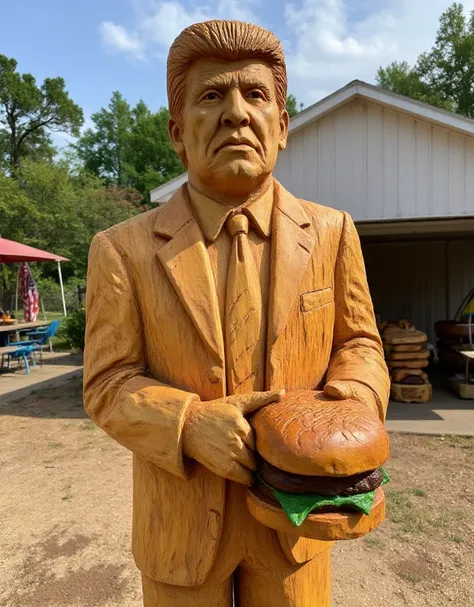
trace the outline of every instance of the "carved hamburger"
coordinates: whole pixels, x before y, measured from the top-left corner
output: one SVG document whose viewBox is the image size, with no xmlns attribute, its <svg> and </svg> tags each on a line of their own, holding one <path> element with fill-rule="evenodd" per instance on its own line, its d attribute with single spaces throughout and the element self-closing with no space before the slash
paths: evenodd
<svg viewBox="0 0 474 607">
<path fill-rule="evenodd" d="M 349 539 L 363 535 L 381 523 L 385 516 L 385 497 L 381 486 L 388 479 L 381 467 L 389 457 L 389 440 L 383 424 L 373 410 L 354 401 L 332 401 L 319 392 L 296 391 L 290 393 L 280 402 L 267 406 L 254 415 L 251 422 L 255 432 L 257 449 L 259 456 L 256 482 L 248 492 L 247 503 L 251 514 L 262 523 L 281 531 L 324 540 Z"/>
</svg>

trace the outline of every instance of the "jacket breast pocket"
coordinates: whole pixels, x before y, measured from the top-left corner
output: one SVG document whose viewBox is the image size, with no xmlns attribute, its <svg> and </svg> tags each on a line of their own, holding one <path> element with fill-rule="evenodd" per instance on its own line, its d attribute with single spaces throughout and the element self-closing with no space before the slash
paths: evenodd
<svg viewBox="0 0 474 607">
<path fill-rule="evenodd" d="M 332 287 L 325 288 L 301 294 L 300 299 L 300 307 L 302 312 L 309 312 L 316 309 L 323 307 L 334 302 L 334 292 Z"/>
</svg>

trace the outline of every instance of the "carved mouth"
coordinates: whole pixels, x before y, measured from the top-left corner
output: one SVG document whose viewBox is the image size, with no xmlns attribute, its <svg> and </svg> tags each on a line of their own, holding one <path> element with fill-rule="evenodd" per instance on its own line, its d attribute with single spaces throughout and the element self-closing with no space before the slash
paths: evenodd
<svg viewBox="0 0 474 607">
<path fill-rule="evenodd" d="M 225 141 L 216 149 L 216 153 L 224 149 L 229 149 L 240 150 L 245 151 L 249 149 L 256 150 L 255 146 L 248 140 L 243 138 L 241 139 L 229 139 Z"/>
</svg>

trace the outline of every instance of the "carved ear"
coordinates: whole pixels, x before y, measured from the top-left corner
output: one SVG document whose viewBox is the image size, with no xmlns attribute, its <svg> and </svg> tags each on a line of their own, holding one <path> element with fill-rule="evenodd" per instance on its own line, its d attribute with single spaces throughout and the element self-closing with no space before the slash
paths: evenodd
<svg viewBox="0 0 474 607">
<path fill-rule="evenodd" d="M 184 142 L 183 144 L 181 129 L 177 123 L 174 119 L 170 118 L 168 122 L 168 133 L 174 149 L 180 157 L 184 153 Z"/>
<path fill-rule="evenodd" d="M 280 126 L 279 149 L 283 150 L 286 148 L 288 135 L 289 117 L 288 113 L 285 109 L 281 114 L 280 119 Z"/>
<path fill-rule="evenodd" d="M 170 118 L 168 122 L 168 131 L 171 142 L 175 151 L 180 158 L 185 168 L 187 168 L 187 161 L 186 157 L 185 148 L 182 138 L 182 132 L 181 128 L 178 124 L 174 119 Z"/>
</svg>

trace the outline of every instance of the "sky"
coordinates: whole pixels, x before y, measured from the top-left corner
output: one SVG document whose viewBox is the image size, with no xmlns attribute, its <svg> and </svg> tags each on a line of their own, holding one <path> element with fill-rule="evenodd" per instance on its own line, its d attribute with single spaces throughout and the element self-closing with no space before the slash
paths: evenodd
<svg viewBox="0 0 474 607">
<path fill-rule="evenodd" d="M 395 60 L 413 63 L 421 52 L 429 49 L 433 43 L 440 14 L 451 4 L 451 0 L 261 0 L 45 0 L 19 0 L 12 2 L 1 1 L 6 5 L 1 12 L 0 27 L 0 53 L 17 59 L 19 71 L 32 73 L 40 83 L 46 77 L 63 76 L 72 99 L 83 108 L 87 126 L 91 126 L 90 114 L 107 105 L 114 90 L 119 90 L 132 106 L 142 99 L 153 111 L 166 104 L 165 65 L 169 46 L 182 29 L 193 22 L 214 18 L 246 20 L 262 25 L 273 31 L 282 41 L 286 55 L 290 91 L 306 108 L 354 79 L 374 82 L 377 69 Z M 474 0 L 465 0 L 465 10 L 474 10 Z"/>
</svg>

